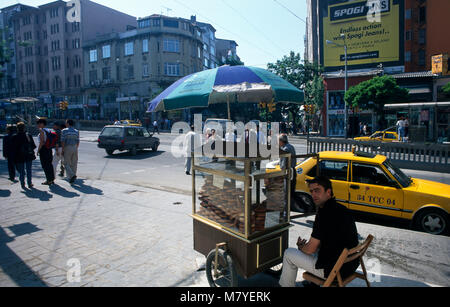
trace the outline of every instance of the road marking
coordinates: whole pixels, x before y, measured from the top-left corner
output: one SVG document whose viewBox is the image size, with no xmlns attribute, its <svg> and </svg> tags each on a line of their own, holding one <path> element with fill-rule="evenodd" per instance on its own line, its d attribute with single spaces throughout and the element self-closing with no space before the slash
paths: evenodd
<svg viewBox="0 0 450 307">
<path fill-rule="evenodd" d="M 137 171 L 133 171 L 133 173 L 142 173 L 146 171 L 147 170 L 135 170 Z"/>
</svg>

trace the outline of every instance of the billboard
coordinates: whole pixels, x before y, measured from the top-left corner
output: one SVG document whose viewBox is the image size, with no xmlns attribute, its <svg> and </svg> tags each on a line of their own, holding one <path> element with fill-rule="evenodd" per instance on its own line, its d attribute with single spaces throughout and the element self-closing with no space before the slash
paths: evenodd
<svg viewBox="0 0 450 307">
<path fill-rule="evenodd" d="M 377 67 L 380 63 L 384 66 L 404 66 L 404 0 L 322 0 L 320 4 L 320 17 L 321 61 L 326 71 L 330 71 L 343 69 L 345 62 L 344 46 L 347 46 L 348 69 L 357 69 Z"/>
</svg>

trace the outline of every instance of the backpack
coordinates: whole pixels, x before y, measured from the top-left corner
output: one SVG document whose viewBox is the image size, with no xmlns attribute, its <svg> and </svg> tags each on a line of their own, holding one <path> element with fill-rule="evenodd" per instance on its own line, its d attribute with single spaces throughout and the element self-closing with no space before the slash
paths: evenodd
<svg viewBox="0 0 450 307">
<path fill-rule="evenodd" d="M 45 131 L 47 137 L 46 141 L 44 145 L 47 149 L 51 149 L 55 148 L 58 140 L 58 136 L 56 132 L 52 131 L 44 130 L 44 133 Z"/>
</svg>

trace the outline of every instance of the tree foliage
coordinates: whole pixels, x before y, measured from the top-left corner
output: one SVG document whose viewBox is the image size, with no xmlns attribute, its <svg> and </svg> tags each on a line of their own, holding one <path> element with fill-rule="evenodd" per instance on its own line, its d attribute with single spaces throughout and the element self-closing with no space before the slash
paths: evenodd
<svg viewBox="0 0 450 307">
<path fill-rule="evenodd" d="M 382 127 L 385 123 L 384 116 L 384 105 L 391 103 L 408 101 L 409 91 L 397 85 L 396 80 L 390 76 L 382 76 L 380 77 L 376 77 L 370 80 L 362 82 L 357 85 L 350 88 L 345 95 L 345 100 L 350 107 L 376 111 L 380 119 L 379 123 Z"/>
<path fill-rule="evenodd" d="M 450 96 L 450 81 L 449 83 L 442 87 L 442 90 L 446 96 Z"/>
<path fill-rule="evenodd" d="M 324 86 L 321 74 L 323 70 L 318 64 L 306 62 L 303 64 L 299 53 L 291 51 L 289 55 L 283 57 L 283 59 L 279 60 L 275 63 L 268 63 L 268 70 L 276 74 L 292 84 L 296 87 L 305 91 L 305 103 L 316 105 L 316 109 L 319 109 L 323 104 Z M 301 105 L 295 104 L 289 104 L 282 107 L 282 111 L 291 113 L 295 128 L 297 127 L 298 115 L 299 114 Z"/>
</svg>

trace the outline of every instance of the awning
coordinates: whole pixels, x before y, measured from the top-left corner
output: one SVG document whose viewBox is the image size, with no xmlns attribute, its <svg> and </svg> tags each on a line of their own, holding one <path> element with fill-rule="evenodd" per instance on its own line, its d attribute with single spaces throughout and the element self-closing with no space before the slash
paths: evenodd
<svg viewBox="0 0 450 307">
<path fill-rule="evenodd" d="M 406 103 L 388 104 L 384 105 L 384 109 L 399 109 L 412 108 L 431 107 L 446 107 L 450 106 L 450 102 L 419 102 L 415 103 Z"/>
<path fill-rule="evenodd" d="M 28 103 L 39 102 L 39 99 L 38 99 L 31 97 L 19 97 L 15 98 L 9 99 L 4 99 L 1 101 L 14 104 L 17 103 Z"/>
</svg>

